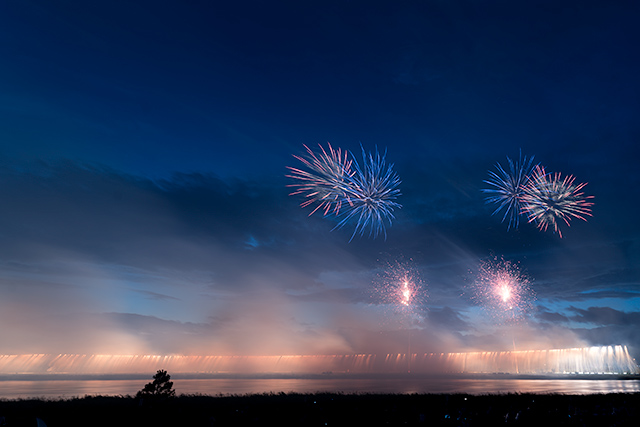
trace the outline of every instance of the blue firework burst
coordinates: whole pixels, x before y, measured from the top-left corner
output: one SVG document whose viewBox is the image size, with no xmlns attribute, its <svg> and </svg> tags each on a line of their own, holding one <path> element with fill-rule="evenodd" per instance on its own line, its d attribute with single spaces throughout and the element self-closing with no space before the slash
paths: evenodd
<svg viewBox="0 0 640 427">
<path fill-rule="evenodd" d="M 514 161 L 507 157 L 508 167 L 506 170 L 497 162 L 496 167 L 497 171 L 489 171 L 490 179 L 483 181 L 493 187 L 482 191 L 490 195 L 486 198 L 486 202 L 498 204 L 492 215 L 494 215 L 504 210 L 502 221 L 503 223 L 508 217 L 508 224 L 507 229 L 513 228 L 517 228 L 519 224 L 519 218 L 523 211 L 524 207 L 524 203 L 525 189 L 531 178 L 531 174 L 533 169 L 533 156 L 529 157 L 520 155 L 519 161 Z"/>
<path fill-rule="evenodd" d="M 376 149 L 375 154 L 367 154 L 362 148 L 362 156 L 363 160 L 362 167 L 354 160 L 353 165 L 356 172 L 349 177 L 350 185 L 346 186 L 346 191 L 344 195 L 344 211 L 336 228 L 340 228 L 355 219 L 355 229 L 350 241 L 358 234 L 362 236 L 369 227 L 369 236 L 375 238 L 382 233 L 386 240 L 386 229 L 385 222 L 391 224 L 394 217 L 393 213 L 396 208 L 401 208 L 400 204 L 394 201 L 401 195 L 398 187 L 401 182 L 398 176 L 393 170 L 393 164 L 385 165 L 386 151 L 382 156 Z"/>
</svg>

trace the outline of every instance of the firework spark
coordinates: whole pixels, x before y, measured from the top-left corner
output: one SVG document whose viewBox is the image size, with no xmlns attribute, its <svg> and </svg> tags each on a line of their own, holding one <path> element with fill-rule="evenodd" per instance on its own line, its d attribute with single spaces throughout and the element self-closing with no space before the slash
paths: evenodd
<svg viewBox="0 0 640 427">
<path fill-rule="evenodd" d="M 400 194 L 398 187 L 400 183 L 399 177 L 393 170 L 393 165 L 386 165 L 385 154 L 380 155 L 376 149 L 375 154 L 368 154 L 362 149 L 363 161 L 362 168 L 350 153 L 339 149 L 335 150 L 329 145 L 328 151 L 321 147 L 321 151 L 318 155 L 305 146 L 309 155 L 305 157 L 294 156 L 306 166 L 306 170 L 288 167 L 292 174 L 286 176 L 299 182 L 288 186 L 299 188 L 290 195 L 304 194 L 306 199 L 300 206 L 317 205 L 310 214 L 311 215 L 320 209 L 326 216 L 332 215 L 338 218 L 339 222 L 334 228 L 341 228 L 350 223 L 355 222 L 355 228 L 350 241 L 358 234 L 362 236 L 367 228 L 370 228 L 369 236 L 375 238 L 382 233 L 386 237 L 385 221 L 390 224 L 394 218 L 393 210 L 402 206 L 395 201 Z"/>
<path fill-rule="evenodd" d="M 536 166 L 528 183 L 525 187 L 523 196 L 524 206 L 523 210 L 528 216 L 530 222 L 535 222 L 539 230 L 546 231 L 551 225 L 554 231 L 562 238 L 562 233 L 559 227 L 560 219 L 568 226 L 571 218 L 578 218 L 586 221 L 585 216 L 591 216 L 592 196 L 585 196 L 582 190 L 587 183 L 574 184 L 575 178 L 570 175 L 563 178 L 560 173 L 549 174 L 545 172 L 544 167 Z"/>
<path fill-rule="evenodd" d="M 493 315 L 496 320 L 509 322 L 523 319 L 533 308 L 533 303 L 536 295 L 530 287 L 530 279 L 521 272 L 517 264 L 501 259 L 495 258 L 492 260 L 481 263 L 476 279 L 472 285 L 472 299 L 484 309 Z"/>
<path fill-rule="evenodd" d="M 490 178 L 484 182 L 494 187 L 489 189 L 483 189 L 482 192 L 490 194 L 486 199 L 486 203 L 494 203 L 498 205 L 492 215 L 504 210 L 504 214 L 502 222 L 509 218 L 507 229 L 513 228 L 517 228 L 519 224 L 519 218 L 523 209 L 523 203 L 524 189 L 529 181 L 533 165 L 533 156 L 527 158 L 521 154 L 519 160 L 514 162 L 507 156 L 508 170 L 505 170 L 498 162 L 496 165 L 497 172 L 489 171 Z"/>
</svg>

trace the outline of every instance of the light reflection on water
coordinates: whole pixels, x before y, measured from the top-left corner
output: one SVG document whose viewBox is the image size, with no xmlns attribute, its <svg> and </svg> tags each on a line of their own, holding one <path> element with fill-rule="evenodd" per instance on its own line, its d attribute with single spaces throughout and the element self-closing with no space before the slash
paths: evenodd
<svg viewBox="0 0 640 427">
<path fill-rule="evenodd" d="M 640 392 L 640 381 L 636 380 L 533 379 L 491 379 L 429 378 L 403 378 L 365 379 L 361 378 L 341 379 L 243 379 L 236 378 L 214 379 L 174 379 L 174 387 L 178 394 L 236 395 L 286 392 L 304 393 L 327 392 L 356 393 L 395 393 L 399 394 L 420 393 L 460 393 L 477 394 L 533 393 L 542 394 L 552 393 L 565 394 L 632 393 Z M 40 397 L 50 398 L 92 395 L 133 395 L 149 381 L 128 379 L 126 380 L 86 380 L 0 381 L 0 398 L 5 399 Z"/>
</svg>

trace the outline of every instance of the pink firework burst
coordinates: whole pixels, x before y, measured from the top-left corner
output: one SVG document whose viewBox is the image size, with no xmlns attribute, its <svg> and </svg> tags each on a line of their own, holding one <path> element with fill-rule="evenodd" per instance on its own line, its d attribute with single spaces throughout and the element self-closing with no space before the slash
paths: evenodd
<svg viewBox="0 0 640 427">
<path fill-rule="evenodd" d="M 308 155 L 304 157 L 293 155 L 306 166 L 307 170 L 287 166 L 291 173 L 287 177 L 294 179 L 298 182 L 287 186 L 298 188 L 289 195 L 304 195 L 306 200 L 301 203 L 302 208 L 315 204 L 317 205 L 308 216 L 319 210 L 326 216 L 330 214 L 339 214 L 345 195 L 348 191 L 350 178 L 356 173 L 352 168 L 352 161 L 348 157 L 347 150 L 343 151 L 339 148 L 335 149 L 329 144 L 326 150 L 320 145 L 320 152 L 316 154 L 309 147 L 305 145 Z"/>
<path fill-rule="evenodd" d="M 521 272 L 517 264 L 501 259 L 496 258 L 492 260 L 481 263 L 476 279 L 472 285 L 472 299 L 493 315 L 494 319 L 507 322 L 522 320 L 534 307 L 535 295 L 530 286 L 530 280 L 525 274 Z"/>
<path fill-rule="evenodd" d="M 544 167 L 536 165 L 529 181 L 524 189 L 524 193 L 522 197 L 523 207 L 522 211 L 528 215 L 529 222 L 535 222 L 539 230 L 546 231 L 550 225 L 557 234 L 562 238 L 562 233 L 559 227 L 559 222 L 563 221 L 568 227 L 570 219 L 577 218 L 587 221 L 585 216 L 591 216 L 592 196 L 585 196 L 582 190 L 587 183 L 574 184 L 575 178 L 570 175 L 563 178 L 560 173 L 546 173 Z"/>
<path fill-rule="evenodd" d="M 373 291 L 373 297 L 380 303 L 389 307 L 396 314 L 400 314 L 409 318 L 417 316 L 426 309 L 425 306 L 427 297 L 426 286 L 423 282 L 416 268 L 405 262 L 396 262 L 395 264 L 389 265 L 384 270 L 379 276 L 375 284 Z"/>
</svg>

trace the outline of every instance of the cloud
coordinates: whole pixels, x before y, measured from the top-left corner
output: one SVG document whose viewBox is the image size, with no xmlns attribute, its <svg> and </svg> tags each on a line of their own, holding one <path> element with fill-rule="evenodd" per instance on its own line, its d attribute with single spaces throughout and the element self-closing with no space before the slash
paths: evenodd
<svg viewBox="0 0 640 427">
<path fill-rule="evenodd" d="M 574 307 L 570 307 L 569 310 L 577 314 L 570 318 L 572 321 L 580 323 L 589 323 L 600 326 L 628 326 L 632 325 L 636 326 L 640 326 L 640 312 L 626 312 L 617 310 L 610 307 L 590 307 L 586 310 Z"/>
<path fill-rule="evenodd" d="M 620 344 L 627 346 L 632 357 L 636 358 L 640 357 L 640 334 L 638 324 L 633 325 L 617 326 L 603 326 L 591 328 L 574 328 L 572 331 L 590 345 L 599 346 L 604 346 Z"/>
<path fill-rule="evenodd" d="M 179 300 L 179 298 L 150 291 L 146 290 L 136 290 L 133 292 L 136 292 L 142 295 L 146 298 L 154 300 Z"/>
<path fill-rule="evenodd" d="M 428 319 L 432 327 L 443 327 L 451 331 L 466 331 L 472 329 L 468 322 L 464 320 L 463 316 L 459 313 L 456 312 L 449 307 L 444 307 L 441 309 L 431 309 L 428 313 Z"/>
<path fill-rule="evenodd" d="M 304 326 L 315 305 L 358 299 L 354 292 L 339 293 L 334 282 L 338 277 L 320 275 L 328 270 L 343 274 L 361 269 L 359 259 L 350 252 L 345 236 L 328 232 L 332 226 L 320 218 L 308 218 L 288 196 L 283 182 L 223 181 L 215 177 L 198 174 L 177 174 L 170 180 L 154 181 L 124 174 L 103 167 L 68 163 L 38 164 L 29 168 L 0 170 L 4 184 L 0 189 L 0 196 L 11 209 L 0 210 L 1 257 L 0 290 L 5 321 L 21 325 L 3 332 L 6 348 L 27 351 L 87 351 L 93 346 L 96 351 L 117 351 L 117 342 L 123 343 L 120 351 L 217 351 L 251 352 L 283 350 L 300 352 L 306 349 L 348 349 L 339 335 L 330 331 L 325 315 L 317 314 L 312 327 Z M 212 317 L 229 319 L 225 327 L 209 321 Z M 325 229 L 313 237 L 309 229 L 315 227 Z M 258 243 L 247 249 L 246 242 L 251 236 Z M 175 339 L 147 339 L 174 335 Z M 298 307 L 308 307 L 308 313 L 300 312 Z M 57 342 L 55 336 L 67 331 Z M 300 319 L 289 325 L 291 317 Z"/>
<path fill-rule="evenodd" d="M 302 278 L 332 267 L 340 269 L 349 264 L 348 244 L 335 245 L 343 235 L 327 233 L 313 239 L 304 231 L 310 227 L 332 228 L 320 218 L 307 218 L 288 196 L 282 182 L 261 184 L 242 181 L 225 182 L 215 177 L 198 174 L 176 174 L 173 179 L 156 182 L 147 179 L 121 174 L 105 168 L 68 163 L 59 165 L 41 165 L 35 172 L 21 173 L 5 170 L 3 176 L 5 185 L 0 189 L 0 195 L 11 208 L 0 212 L 0 228 L 7 243 L 0 251 L 4 259 L 24 264 L 51 258 L 80 257 L 97 262 L 153 271 L 161 269 L 212 271 L 218 286 L 241 286 L 248 276 L 266 270 L 270 273 L 283 269 L 298 271 L 299 280 L 280 281 L 282 286 L 306 286 L 311 283 Z M 245 243 L 250 237 L 261 244 L 248 250 Z"/>
<path fill-rule="evenodd" d="M 544 310 L 546 311 L 538 311 L 535 317 L 539 320 L 546 322 L 553 323 L 566 323 L 570 321 L 568 317 L 556 312 L 551 312 Z"/>
<path fill-rule="evenodd" d="M 640 312 L 618 310 L 611 307 L 596 307 L 592 306 L 585 309 L 569 306 L 564 313 L 551 311 L 545 307 L 541 307 L 535 317 L 540 322 L 537 326 L 543 335 L 548 335 L 552 329 L 557 336 L 573 337 L 557 341 L 559 345 L 564 345 L 577 339 L 581 342 L 580 346 L 623 345 L 628 346 L 631 353 L 637 357 L 640 353 L 640 346 L 637 345 L 639 337 L 638 330 L 640 330 Z M 580 323 L 586 327 L 579 327 Z"/>
</svg>

